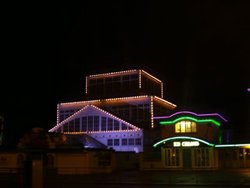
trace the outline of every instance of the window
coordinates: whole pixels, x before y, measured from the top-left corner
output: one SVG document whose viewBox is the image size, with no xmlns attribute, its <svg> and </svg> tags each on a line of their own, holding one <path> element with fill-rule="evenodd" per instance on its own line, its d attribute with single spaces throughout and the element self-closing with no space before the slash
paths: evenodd
<svg viewBox="0 0 250 188">
<path fill-rule="evenodd" d="M 250 149 L 245 149 L 245 153 L 247 161 L 248 160 L 250 160 Z"/>
<path fill-rule="evenodd" d="M 142 143 L 141 142 L 141 138 L 136 138 L 135 141 L 135 145 L 141 145 Z"/>
<path fill-rule="evenodd" d="M 120 142 L 119 144 L 119 139 L 114 139 L 114 146 L 119 146 Z"/>
<path fill-rule="evenodd" d="M 80 119 L 78 118 L 76 119 L 75 120 L 75 131 L 78 132 L 80 131 Z"/>
<path fill-rule="evenodd" d="M 93 131 L 93 116 L 88 116 L 88 131 Z"/>
<path fill-rule="evenodd" d="M 82 117 L 82 131 L 87 131 L 87 117 Z"/>
<path fill-rule="evenodd" d="M 128 128 L 126 124 L 122 123 L 122 130 L 127 130 L 127 128 Z"/>
<path fill-rule="evenodd" d="M 102 117 L 102 118 L 101 122 L 102 120 L 101 125 L 101 131 L 106 131 L 107 127 L 106 119 L 108 119 L 106 117 Z"/>
<path fill-rule="evenodd" d="M 108 119 L 108 130 L 113 130 L 113 119 L 109 118 Z"/>
<path fill-rule="evenodd" d="M 70 132 L 74 132 L 75 131 L 74 126 L 74 120 L 70 121 L 69 124 L 68 131 Z"/>
<path fill-rule="evenodd" d="M 110 146 L 114 145 L 113 144 L 113 140 L 112 139 L 108 139 L 107 141 L 107 145 Z"/>
<path fill-rule="evenodd" d="M 119 121 L 115 120 L 114 121 L 114 130 L 119 130 Z"/>
<path fill-rule="evenodd" d="M 123 146 L 127 145 L 127 139 L 122 139 L 122 144 Z"/>
<path fill-rule="evenodd" d="M 134 140 L 135 139 L 131 138 L 129 140 L 129 145 L 134 145 Z"/>
<path fill-rule="evenodd" d="M 178 133 L 187 133 L 194 132 L 198 131 L 196 129 L 196 124 L 195 122 L 187 121 L 181 121 L 175 124 L 175 132 Z"/>
<path fill-rule="evenodd" d="M 94 131 L 99 131 L 99 116 L 94 116 Z"/>
</svg>

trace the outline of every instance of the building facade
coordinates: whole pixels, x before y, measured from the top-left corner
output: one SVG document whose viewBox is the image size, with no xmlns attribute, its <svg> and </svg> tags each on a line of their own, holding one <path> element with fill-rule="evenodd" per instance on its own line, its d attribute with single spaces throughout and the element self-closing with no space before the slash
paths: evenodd
<svg viewBox="0 0 250 188">
<path fill-rule="evenodd" d="M 233 143 L 227 131 L 226 124 L 227 121 L 224 117 L 217 113 L 205 114 L 199 114 L 188 111 L 179 111 L 168 116 L 154 117 L 161 129 L 161 136 L 158 141 L 153 146 L 156 148 L 160 148 L 161 156 L 161 168 L 172 169 L 213 169 L 229 167 L 232 168 L 250 168 L 250 143 L 237 144 Z"/>
<path fill-rule="evenodd" d="M 69 135 L 76 135 L 84 137 L 89 136 L 108 148 L 112 148 L 116 151 L 128 151 L 143 152 L 146 148 L 150 149 L 160 133 L 158 128 L 155 127 L 153 118 L 155 115 L 159 116 L 176 108 L 176 105 L 163 99 L 163 85 L 162 81 L 143 70 L 129 70 L 127 71 L 114 72 L 102 74 L 90 75 L 86 77 L 85 90 L 86 100 L 73 102 L 61 103 L 57 105 L 57 125 L 48 131 L 53 132 L 59 132 Z M 84 147 L 96 147 L 96 144 L 90 143 L 84 145 Z"/>
<path fill-rule="evenodd" d="M 233 143 L 230 133 L 227 129 L 227 120 L 218 113 L 200 114 L 188 111 L 176 111 L 176 105 L 164 99 L 163 98 L 163 82 L 150 74 L 143 70 L 129 70 L 125 71 L 106 73 L 86 76 L 85 85 L 85 100 L 72 102 L 61 103 L 57 105 L 57 124 L 48 131 L 53 132 L 62 133 L 70 138 L 79 138 L 83 148 L 111 148 L 115 151 L 120 152 L 131 152 L 140 153 L 140 169 L 213 169 L 229 167 L 230 168 L 239 168 L 250 167 L 250 143 Z"/>
</svg>

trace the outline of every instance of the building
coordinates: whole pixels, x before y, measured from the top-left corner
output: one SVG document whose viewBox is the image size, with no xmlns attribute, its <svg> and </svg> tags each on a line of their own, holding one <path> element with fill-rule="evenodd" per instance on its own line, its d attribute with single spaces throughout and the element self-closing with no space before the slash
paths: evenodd
<svg viewBox="0 0 250 188">
<path fill-rule="evenodd" d="M 111 148 L 117 152 L 129 152 L 140 153 L 140 169 L 207 169 L 230 168 L 241 168 L 250 167 L 250 143 L 234 143 L 231 138 L 231 135 L 226 126 L 227 120 L 218 113 L 200 114 L 188 111 L 176 111 L 176 105 L 164 99 L 163 98 L 163 82 L 150 74 L 143 70 L 129 70 L 125 71 L 106 73 L 86 76 L 85 85 L 85 100 L 72 102 L 61 103 L 57 105 L 57 123 L 49 132 L 63 133 L 70 138 L 78 139 L 84 148 Z"/>
<path fill-rule="evenodd" d="M 250 167 L 250 143 L 237 144 L 232 142 L 230 132 L 227 132 L 226 122 L 228 121 L 224 117 L 217 113 L 203 114 L 199 114 L 188 111 L 179 111 L 167 116 L 154 117 L 161 129 L 161 136 L 158 141 L 152 146 L 156 148 L 160 148 L 161 155 L 160 166 L 161 168 L 170 169 L 213 169 L 229 167 L 232 168 L 243 168 Z"/>
<path fill-rule="evenodd" d="M 84 145 L 85 148 L 90 147 L 94 148 L 97 147 L 96 141 L 108 148 L 112 148 L 116 151 L 133 151 L 138 153 L 147 150 L 151 150 L 153 144 L 160 133 L 158 128 L 155 125 L 153 117 L 163 115 L 172 110 L 175 109 L 176 105 L 163 99 L 163 82 L 150 74 L 143 70 L 128 70 L 124 71 L 107 73 L 86 76 L 85 89 L 85 96 L 86 100 L 81 101 L 61 103 L 57 105 L 57 125 L 48 131 L 53 132 L 59 132 L 68 135 L 76 135 L 81 137 L 85 140 Z"/>
</svg>

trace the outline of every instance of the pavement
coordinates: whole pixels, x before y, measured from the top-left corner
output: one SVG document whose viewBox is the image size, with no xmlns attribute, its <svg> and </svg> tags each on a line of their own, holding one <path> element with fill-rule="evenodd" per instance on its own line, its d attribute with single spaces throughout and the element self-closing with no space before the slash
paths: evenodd
<svg viewBox="0 0 250 188">
<path fill-rule="evenodd" d="M 250 169 L 242 169 L 238 170 L 229 170 L 207 171 L 182 170 L 180 171 L 119 171 L 106 174 L 98 174 L 76 175 L 57 175 L 55 172 L 51 173 L 45 173 L 44 176 L 43 188 L 60 188 L 91 187 L 95 188 L 100 187 L 104 188 L 107 187 L 111 188 L 118 187 L 127 187 L 131 188 L 146 187 L 191 187 L 228 187 L 226 188 L 235 187 L 250 187 Z M 1 188 L 8 187 L 17 187 L 22 188 L 22 179 L 14 174 L 12 175 L 6 175 L 0 174 L 0 182 Z"/>
<path fill-rule="evenodd" d="M 223 187 L 221 186 L 230 187 L 238 187 L 242 186 L 246 187 L 250 187 L 250 169 L 246 169 L 242 170 L 237 170 L 203 171 L 194 171 L 190 170 L 186 171 L 182 170 L 183 171 L 127 171 L 115 172 L 108 174 L 77 175 L 70 176 L 68 175 L 62 175 L 58 176 L 58 180 L 55 179 L 51 180 L 47 179 L 47 185 L 52 184 L 57 187 L 56 181 L 62 183 L 65 185 L 71 182 L 71 185 L 75 184 L 80 185 L 89 185 L 99 187 L 96 185 L 101 185 L 102 188 L 106 185 L 111 185 L 114 187 L 118 186 L 131 187 L 146 187 L 150 186 L 154 187 L 173 186 L 171 187 L 180 186 L 197 186 L 204 187 L 202 186 L 211 187 L 216 187 L 214 186 Z"/>
</svg>

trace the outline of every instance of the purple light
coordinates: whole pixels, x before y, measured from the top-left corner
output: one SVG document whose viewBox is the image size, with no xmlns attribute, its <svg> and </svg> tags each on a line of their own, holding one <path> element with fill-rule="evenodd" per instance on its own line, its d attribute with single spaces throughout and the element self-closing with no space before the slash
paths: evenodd
<svg viewBox="0 0 250 188">
<path fill-rule="evenodd" d="M 227 122 L 227 120 L 219 114 L 217 113 L 203 114 L 197 114 L 193 112 L 189 111 L 179 111 L 181 112 L 177 112 L 169 116 L 162 116 L 152 118 L 154 119 L 167 119 L 179 114 L 187 113 L 188 114 L 192 114 L 192 115 L 201 117 L 206 116 L 218 116 L 223 120 L 226 122 Z"/>
<path fill-rule="evenodd" d="M 249 91 L 247 92 L 250 92 L 250 88 L 246 89 Z"/>
</svg>

